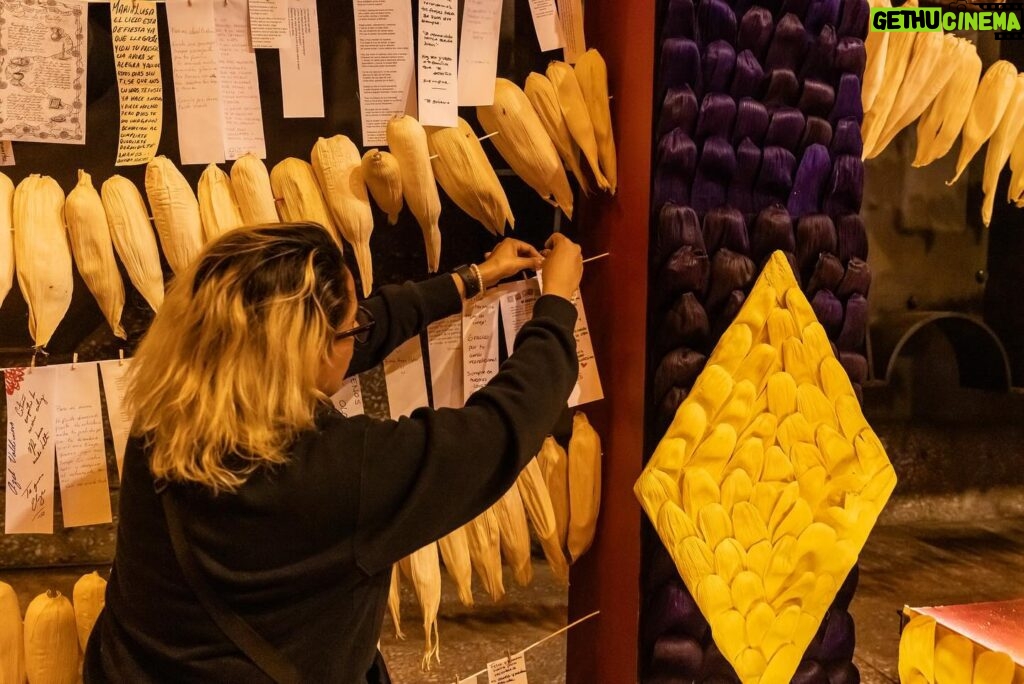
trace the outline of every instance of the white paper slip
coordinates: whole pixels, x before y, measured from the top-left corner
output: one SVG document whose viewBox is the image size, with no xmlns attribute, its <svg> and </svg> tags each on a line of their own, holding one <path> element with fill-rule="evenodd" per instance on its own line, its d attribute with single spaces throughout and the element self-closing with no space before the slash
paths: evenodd
<svg viewBox="0 0 1024 684">
<path fill-rule="evenodd" d="M 555 0 L 529 0 L 530 8 L 534 25 L 541 51 L 555 50 L 564 46 L 561 25 Z"/>
<path fill-rule="evenodd" d="M 463 11 L 462 26 L 459 47 L 458 82 L 458 106 L 476 106 L 493 104 L 500 36 L 502 9 L 502 0 L 466 0 Z"/>
<path fill-rule="evenodd" d="M 48 0 L 44 2 L 16 0 L 4 0 L 0 5 L 0 44 L 3 48 L 0 75 L 0 139 L 84 145 L 86 132 L 87 39 L 88 5 L 80 0 Z"/>
<path fill-rule="evenodd" d="M 524 651 L 510 657 L 488 663 L 487 670 L 488 684 L 528 684 Z"/>
<path fill-rule="evenodd" d="M 64 528 L 112 522 L 104 433 L 97 363 L 82 364 L 54 366 L 56 375 L 55 410 L 55 446 Z"/>
<path fill-rule="evenodd" d="M 501 316 L 507 352 L 511 355 L 514 350 L 514 341 L 524 324 L 532 318 L 534 304 L 540 296 L 540 286 L 536 277 L 531 279 L 517 282 L 506 286 L 500 297 Z"/>
<path fill-rule="evenodd" d="M 12 143 L 8 140 L 0 140 L 0 166 L 15 166 L 15 160 Z"/>
<path fill-rule="evenodd" d="M 213 1 L 217 46 L 216 55 L 224 138 L 224 158 L 233 161 L 249 152 L 261 158 L 266 158 L 266 151 L 256 57 L 250 41 L 248 16 L 246 3 L 239 0 Z"/>
<path fill-rule="evenodd" d="M 434 408 L 460 408 L 464 405 L 463 380 L 462 316 L 458 314 L 431 323 L 427 329 L 428 348 L 431 376 L 431 383 Z"/>
<path fill-rule="evenodd" d="M 396 420 L 400 417 L 409 415 L 417 408 L 429 406 L 425 373 L 420 342 L 420 338 L 416 336 L 408 340 L 393 351 L 384 360 L 385 381 L 391 418 Z"/>
<path fill-rule="evenodd" d="M 316 0 L 288 0 L 288 41 L 280 50 L 280 65 L 282 84 L 283 118 L 322 118 L 324 114 L 323 80 L 321 66 L 321 58 Z"/>
<path fill-rule="evenodd" d="M 131 425 L 134 417 L 125 401 L 126 392 L 131 359 L 104 361 L 99 363 L 103 385 L 105 400 L 119 476 L 122 472 L 126 445 L 130 432 Z"/>
<path fill-rule="evenodd" d="M 570 396 L 568 404 L 570 408 L 605 398 L 598 372 L 591 336 L 587 321 L 581 294 L 577 290 L 573 299 L 578 315 L 574 333 L 576 342 L 579 367 L 577 383 Z"/>
<path fill-rule="evenodd" d="M 331 397 L 332 402 L 337 410 L 344 416 L 349 417 L 364 415 L 364 409 L 359 376 L 354 376 L 346 378 L 341 388 L 336 394 Z"/>
<path fill-rule="evenodd" d="M 289 0 L 248 0 L 248 11 L 252 46 L 258 49 L 273 49 L 284 48 L 288 42 L 288 14 Z M 227 0 L 237 2 L 241 0 Z"/>
<path fill-rule="evenodd" d="M 425 126 L 456 126 L 458 116 L 458 83 L 457 70 L 458 48 L 457 40 L 458 0 L 420 0 L 418 20 L 418 119 Z"/>
<path fill-rule="evenodd" d="M 577 58 L 586 51 L 582 0 L 558 0 L 558 11 L 564 43 L 564 60 L 570 64 L 575 64 Z"/>
<path fill-rule="evenodd" d="M 116 166 L 148 163 L 155 155 L 161 138 L 163 97 L 156 4 L 147 0 L 113 0 L 111 7 L 111 33 L 119 95 L 119 139 Z"/>
<path fill-rule="evenodd" d="M 463 356 L 463 393 L 465 401 L 476 391 L 485 386 L 499 370 L 499 349 L 498 326 L 499 300 L 497 296 L 491 295 L 472 303 L 463 314 L 462 328 Z"/>
<path fill-rule="evenodd" d="M 353 0 L 357 53 L 357 62 L 363 146 L 386 145 L 386 124 L 391 117 L 403 113 L 416 114 L 416 81 L 411 0 Z"/>
<path fill-rule="evenodd" d="M 18 368 L 4 370 L 6 394 L 7 430 L 5 474 L 5 534 L 30 533 L 53 534 L 54 436 L 55 431 L 54 410 L 55 373 L 52 367 L 30 369 Z"/>
<path fill-rule="evenodd" d="M 218 163 L 224 162 L 224 146 L 223 121 L 217 65 L 217 37 L 214 22 L 214 0 L 169 0 L 165 3 L 172 60 L 180 162 L 184 165 Z"/>
</svg>

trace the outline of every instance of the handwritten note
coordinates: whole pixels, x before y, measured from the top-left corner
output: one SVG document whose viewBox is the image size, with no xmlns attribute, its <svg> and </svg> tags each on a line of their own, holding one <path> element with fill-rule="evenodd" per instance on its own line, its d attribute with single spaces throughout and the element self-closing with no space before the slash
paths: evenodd
<svg viewBox="0 0 1024 684">
<path fill-rule="evenodd" d="M 353 0 L 357 53 L 357 62 L 363 146 L 386 145 L 386 124 L 391 117 L 403 113 L 416 114 L 416 87 L 411 0 Z"/>
<path fill-rule="evenodd" d="M 364 414 L 364 409 L 359 376 L 353 376 L 346 379 L 340 390 L 331 397 L 332 402 L 337 410 L 343 415 L 347 417 L 359 416 Z"/>
<path fill-rule="evenodd" d="M 321 68 L 321 58 L 316 0 L 288 0 L 288 42 L 280 49 L 280 65 L 282 84 L 283 114 L 284 118 L 322 118 L 324 114 L 323 80 Z"/>
<path fill-rule="evenodd" d="M 18 368 L 4 370 L 7 399 L 7 430 L 5 475 L 5 534 L 36 533 L 53 534 L 54 435 L 55 429 L 53 404 L 55 385 L 53 368 L 28 369 Z"/>
<path fill-rule="evenodd" d="M 532 317 L 534 304 L 541 293 L 539 284 L 536 277 L 528 280 L 506 285 L 500 297 L 500 304 L 502 323 L 506 344 L 506 348 L 510 354 L 513 352 L 515 339 L 523 325 Z"/>
<path fill-rule="evenodd" d="M 489 295 L 469 305 L 464 313 L 462 325 L 463 339 L 463 392 L 465 401 L 477 390 L 485 386 L 498 371 L 499 365 L 498 317 L 499 309 L 499 298 L 494 295 Z"/>
<path fill-rule="evenodd" d="M 564 60 L 570 64 L 575 64 L 577 58 L 586 51 L 584 31 L 582 0 L 558 0 L 558 11 L 564 43 Z"/>
<path fill-rule="evenodd" d="M 120 102 L 120 129 L 116 166 L 148 163 L 155 155 L 161 136 L 163 96 L 160 62 L 156 4 L 149 0 L 113 0 L 111 7 L 111 31 Z"/>
<path fill-rule="evenodd" d="M 458 106 L 493 105 L 502 12 L 502 0 L 466 0 L 463 12 L 458 69 Z"/>
<path fill-rule="evenodd" d="M 86 131 L 87 5 L 79 0 L 55 0 L 44 2 L 6 0 L 0 4 L 0 43 L 4 51 L 0 73 L 0 138 L 25 141 L 74 144 L 84 144 Z"/>
<path fill-rule="evenodd" d="M 420 0 L 418 20 L 418 68 L 419 120 L 424 126 L 456 126 L 458 117 L 457 44 L 458 0 Z"/>
<path fill-rule="evenodd" d="M 134 417 L 125 401 L 130 365 L 131 359 L 106 361 L 99 363 L 103 384 L 105 400 L 115 453 L 119 477 L 122 472 L 126 445 Z"/>
<path fill-rule="evenodd" d="M 99 382 L 96 364 L 81 364 L 74 367 L 70 365 L 55 366 L 55 443 L 64 528 L 112 522 Z"/>
<path fill-rule="evenodd" d="M 213 0 L 169 0 L 165 3 L 171 49 L 180 159 L 182 165 L 217 163 L 225 162 L 223 123 L 217 65 L 217 37 L 214 21 Z"/>
<path fill-rule="evenodd" d="M 385 381 L 391 418 L 396 420 L 402 416 L 407 416 L 417 408 L 428 405 L 425 371 L 419 336 L 410 339 L 394 350 L 384 361 Z"/>
<path fill-rule="evenodd" d="M 224 138 L 224 158 L 233 160 L 250 153 L 262 158 L 266 158 L 266 149 L 255 50 L 251 47 L 246 3 L 231 0 L 227 2 L 213 2 L 217 46 L 216 55 Z"/>
<path fill-rule="evenodd" d="M 273 49 L 284 48 L 288 41 L 288 14 L 289 0 L 248 0 L 248 10 L 252 44 L 255 49 Z"/>
<path fill-rule="evenodd" d="M 510 657 L 488 663 L 487 670 L 488 684 L 528 684 L 524 651 Z"/>
<path fill-rule="evenodd" d="M 15 160 L 12 143 L 8 140 L 0 140 L 0 166 L 11 166 L 15 165 Z"/>
<path fill-rule="evenodd" d="M 577 291 L 573 299 L 577 312 L 577 321 L 574 331 L 576 342 L 579 367 L 577 383 L 569 399 L 569 407 L 573 407 L 601 399 L 604 397 L 600 378 L 598 372 L 592 341 L 581 294 Z"/>
<path fill-rule="evenodd" d="M 528 0 L 536 33 L 541 51 L 555 50 L 564 46 L 564 40 L 562 35 L 561 24 L 556 6 L 555 0 Z"/>
<path fill-rule="evenodd" d="M 456 314 L 428 325 L 427 333 L 433 403 L 435 409 L 444 408 L 460 408 L 464 405 L 463 376 L 462 315 Z"/>
</svg>

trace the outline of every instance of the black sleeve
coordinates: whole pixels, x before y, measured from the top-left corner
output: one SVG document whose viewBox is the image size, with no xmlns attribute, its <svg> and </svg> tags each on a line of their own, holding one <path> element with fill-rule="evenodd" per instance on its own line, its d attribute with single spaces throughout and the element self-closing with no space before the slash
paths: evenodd
<svg viewBox="0 0 1024 684">
<path fill-rule="evenodd" d="M 485 387 L 473 394 L 462 409 L 418 409 L 409 417 L 394 421 L 373 421 L 366 433 L 362 457 L 356 560 L 364 571 L 371 575 L 471 520 L 493 504 L 513 485 L 521 470 L 533 458 L 565 408 L 577 378 L 578 364 L 573 332 L 577 314 L 574 306 L 563 298 L 543 295 L 536 303 L 532 320 L 525 324 L 516 339 L 515 350 Z"/>
<path fill-rule="evenodd" d="M 375 324 L 366 343 L 356 345 L 347 375 L 353 376 L 379 365 L 388 354 L 408 339 L 422 332 L 431 322 L 461 312 L 462 300 L 451 274 L 443 274 L 418 283 L 408 282 L 401 285 L 388 285 L 381 288 L 379 294 L 366 300 L 361 304 L 374 316 Z"/>
</svg>

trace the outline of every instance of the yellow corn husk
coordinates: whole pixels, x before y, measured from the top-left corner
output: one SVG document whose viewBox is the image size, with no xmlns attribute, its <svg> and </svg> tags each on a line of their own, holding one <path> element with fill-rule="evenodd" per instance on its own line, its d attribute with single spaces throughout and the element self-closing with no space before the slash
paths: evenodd
<svg viewBox="0 0 1024 684">
<path fill-rule="evenodd" d="M 334 236 L 340 246 L 336 230 L 319 187 L 311 164 L 298 158 L 289 157 L 276 164 L 270 173 L 271 185 L 277 202 L 280 219 L 284 222 L 312 222 L 323 226 Z"/>
<path fill-rule="evenodd" d="M 1014 143 L 1011 153 L 1009 163 L 1011 171 L 1011 179 L 1008 187 L 1007 198 L 1007 202 L 1016 202 L 1018 207 L 1021 206 L 1021 200 L 1024 199 L 1024 132 L 1023 130 Z"/>
<path fill-rule="evenodd" d="M 441 596 L 441 580 L 437 544 L 431 543 L 415 552 L 401 562 L 402 567 L 412 582 L 423 614 L 423 625 L 425 637 L 425 645 L 421 668 L 425 670 L 430 670 L 432 660 L 440 661 L 439 653 L 438 614 Z"/>
<path fill-rule="evenodd" d="M 19 183 L 15 192 L 13 208 L 15 263 L 19 286 L 29 310 L 29 330 L 37 348 L 46 345 L 70 306 L 73 284 L 71 251 L 64 223 L 64 194 L 57 182 L 50 177 L 32 174 Z"/>
<path fill-rule="evenodd" d="M 935 684 L 958 684 L 972 681 L 974 664 L 974 645 L 967 637 L 954 633 L 949 633 L 937 640 L 935 647 Z"/>
<path fill-rule="evenodd" d="M 551 61 L 548 66 L 546 73 L 555 90 L 566 125 L 587 160 L 598 186 L 602 190 L 610 190 L 610 184 L 600 168 L 596 135 L 588 108 L 574 70 L 569 64 L 559 61 Z"/>
<path fill-rule="evenodd" d="M 198 255 L 204 243 L 204 236 L 197 198 L 185 178 L 169 159 L 160 155 L 147 164 L 145 186 L 154 222 L 163 252 L 174 274 L 182 273 Z"/>
<path fill-rule="evenodd" d="M 88 288 L 95 298 L 115 336 L 126 340 L 126 334 L 120 322 L 125 299 L 123 282 L 115 260 L 110 231 L 101 198 L 92 183 L 91 175 L 79 169 L 77 186 L 68 194 L 65 204 L 65 216 L 75 263 Z"/>
<path fill-rule="evenodd" d="M 269 174 L 265 164 L 260 158 L 250 153 L 239 158 L 232 165 L 230 173 L 232 185 L 241 215 L 246 225 L 257 225 L 279 222 L 278 212 L 274 197 Z"/>
<path fill-rule="evenodd" d="M 124 265 L 132 283 L 154 311 L 158 311 L 164 299 L 164 283 L 156 237 L 140 192 L 132 182 L 120 175 L 115 175 L 105 181 L 101 188 L 101 197 L 115 251 Z"/>
<path fill-rule="evenodd" d="M 467 607 L 472 607 L 474 603 L 472 588 L 472 563 L 470 555 L 468 536 L 466 525 L 457 529 L 438 540 L 440 552 L 448 573 L 456 583 L 460 601 Z"/>
<path fill-rule="evenodd" d="M 935 635 L 936 629 L 936 622 L 931 616 L 919 615 L 911 619 L 909 623 L 903 628 L 899 644 L 898 673 L 901 682 L 912 682 L 915 675 L 923 676 L 926 682 L 934 682 Z"/>
<path fill-rule="evenodd" d="M 0 684 L 25 684 L 25 662 L 23 625 L 19 602 L 16 594 L 12 587 L 4 582 L 0 582 Z"/>
<path fill-rule="evenodd" d="M 948 187 L 956 182 L 982 145 L 992 136 L 999 124 L 1014 94 L 1017 71 L 1013 64 L 1005 60 L 999 60 L 990 67 L 980 82 L 964 126 L 960 152 L 954 178 L 946 183 Z"/>
<path fill-rule="evenodd" d="M 525 93 L 566 168 L 572 172 L 584 194 L 590 195 L 590 185 L 579 163 L 580 151 L 567 126 L 553 86 L 546 76 L 532 71 L 526 78 L 524 89 Z"/>
<path fill-rule="evenodd" d="M 998 126 L 989 143 L 986 155 L 982 187 L 984 195 L 981 212 L 984 225 L 989 227 L 994 207 L 995 195 L 1000 175 L 1024 126 L 1024 74 L 1019 74 L 1016 80 L 1013 96 Z"/>
<path fill-rule="evenodd" d="M 210 241 L 229 231 L 244 225 L 245 222 L 242 217 L 230 177 L 215 164 L 209 164 L 201 175 L 198 185 L 198 197 L 201 219 L 206 240 Z"/>
<path fill-rule="evenodd" d="M 437 181 L 458 207 L 480 223 L 494 235 L 504 235 L 506 221 L 514 228 L 514 217 L 505 192 L 474 131 L 464 119 L 459 118 L 457 127 L 439 128 L 428 135 L 428 149 L 432 156 L 432 167 Z"/>
<path fill-rule="evenodd" d="M 545 482 L 543 473 L 538 458 L 533 458 L 517 479 L 517 486 L 526 511 L 541 544 L 542 549 L 555 578 L 564 583 L 568 583 L 568 564 L 562 549 L 562 544 L 559 539 L 553 504 Z"/>
<path fill-rule="evenodd" d="M 517 85 L 499 77 L 496 81 L 493 105 L 477 107 L 478 120 L 488 134 L 498 133 L 489 139 L 515 173 L 544 199 L 554 198 L 554 202 L 571 220 L 573 211 L 573 195 L 556 149 L 526 95 Z"/>
<path fill-rule="evenodd" d="M 73 605 L 75 616 L 79 646 L 84 654 L 90 635 L 97 619 L 105 604 L 105 594 L 107 583 L 97 572 L 92 572 L 81 577 L 73 587 Z"/>
<path fill-rule="evenodd" d="M 919 120 L 917 130 L 917 147 L 912 167 L 923 167 L 942 157 L 949 152 L 960 133 L 970 111 L 972 102 L 978 87 L 982 69 L 982 62 L 973 43 L 958 38 L 958 52 L 955 60 L 948 65 L 951 76 L 934 101 Z M 881 35 L 888 35 L 880 32 L 872 32 Z"/>
<path fill-rule="evenodd" d="M 1006 653 L 985 650 L 979 654 L 974 663 L 972 679 L 972 684 L 1013 684 L 1016 674 L 1017 682 L 1024 681 L 1024 668 L 1017 668 L 1012 658 Z"/>
<path fill-rule="evenodd" d="M 79 650 L 74 610 L 70 601 L 58 592 L 47 592 L 36 597 L 27 608 L 24 622 L 25 662 L 27 677 L 30 684 L 76 684 L 78 680 Z"/>
<path fill-rule="evenodd" d="M 363 179 L 360 154 L 354 144 L 347 136 L 337 135 L 327 139 L 319 137 L 311 153 L 312 165 L 331 216 L 341 235 L 352 245 L 360 276 L 364 298 L 371 293 L 373 282 L 373 271 L 370 240 L 373 229 L 373 218 L 366 187 Z"/>
<path fill-rule="evenodd" d="M 496 516 L 492 509 L 488 509 L 465 525 L 472 566 L 483 583 L 486 591 L 494 602 L 500 601 L 505 595 L 502 574 L 500 542 L 500 530 Z"/>
<path fill-rule="evenodd" d="M 381 210 L 387 214 L 389 225 L 396 225 L 403 205 L 403 198 L 401 174 L 397 159 L 391 153 L 374 148 L 370 150 L 362 157 L 361 167 L 364 180 L 371 195 Z"/>
<path fill-rule="evenodd" d="M 439 196 L 430 160 L 426 133 L 421 124 L 410 115 L 392 117 L 387 126 L 387 139 L 389 148 L 399 164 L 403 196 L 421 229 L 426 247 L 428 272 L 435 273 L 439 268 L 441 249 L 441 234 L 439 228 L 439 220 L 441 209 Z"/>
<path fill-rule="evenodd" d="M 609 184 L 609 192 L 614 195 L 617 189 L 617 156 L 611 119 L 607 69 L 605 61 L 598 51 L 592 48 L 579 57 L 575 65 L 574 70 L 588 110 L 597 142 L 600 167 Z"/>
<path fill-rule="evenodd" d="M 524 505 L 517 486 L 513 485 L 493 507 L 499 527 L 501 553 L 512 569 L 515 582 L 521 586 L 529 585 L 533 577 L 530 544 L 530 535 Z"/>
<path fill-rule="evenodd" d="M 865 40 L 866 62 L 865 70 L 862 81 L 862 106 L 865 113 L 872 108 L 878 92 L 885 79 L 885 67 L 888 51 L 890 32 L 869 31 Z M 891 6 L 890 0 L 869 0 L 869 7 L 887 7 Z"/>
<path fill-rule="evenodd" d="M 567 535 L 569 515 L 568 458 L 565 451 L 553 437 L 549 436 L 545 440 L 537 457 L 541 467 L 551 500 L 555 519 L 556 536 L 561 547 L 565 546 Z"/>
<path fill-rule="evenodd" d="M 9 177 L 4 174 L 0 173 L 0 307 L 13 286 L 15 270 L 14 259 L 13 201 L 14 195 L 14 186 Z"/>
<path fill-rule="evenodd" d="M 588 421 L 584 413 L 578 411 L 574 414 L 572 435 L 570 439 L 568 453 L 568 470 L 570 505 L 570 515 L 567 539 L 567 546 L 573 563 L 588 550 L 594 538 L 601 497 L 601 446 L 599 437 Z"/>
<path fill-rule="evenodd" d="M 906 73 L 889 114 L 882 134 L 874 149 L 864 155 L 869 159 L 875 157 L 883 151 L 897 134 L 919 117 L 932 102 L 952 76 L 950 66 L 956 64 L 961 41 L 952 34 L 926 32 L 918 34 Z"/>
<path fill-rule="evenodd" d="M 872 150 L 878 142 L 905 75 L 911 59 L 916 36 L 924 34 L 912 33 L 892 33 L 889 38 L 886 52 L 884 77 L 870 110 L 865 111 L 862 129 L 862 134 L 865 151 Z"/>
<path fill-rule="evenodd" d="M 388 598 L 388 607 L 392 620 L 395 633 L 397 639 L 405 639 L 405 635 L 402 631 L 401 626 L 401 606 L 400 583 L 400 575 L 399 564 L 395 564 L 392 568 L 391 579 Z"/>
</svg>

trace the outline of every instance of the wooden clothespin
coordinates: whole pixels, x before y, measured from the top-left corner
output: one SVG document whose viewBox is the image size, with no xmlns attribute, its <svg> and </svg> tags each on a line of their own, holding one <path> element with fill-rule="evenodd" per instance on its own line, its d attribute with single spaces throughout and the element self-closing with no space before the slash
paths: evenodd
<svg viewBox="0 0 1024 684">
<path fill-rule="evenodd" d="M 78 358 L 78 354 L 76 351 L 72 356 L 72 360 L 71 369 L 72 371 L 76 370 Z"/>
<path fill-rule="evenodd" d="M 124 364 L 124 352 L 123 348 L 119 350 L 119 366 L 123 366 Z"/>
<path fill-rule="evenodd" d="M 34 368 L 36 364 L 36 356 L 38 352 L 37 350 L 33 352 L 28 370 L 28 374 L 31 375 Z"/>
</svg>

